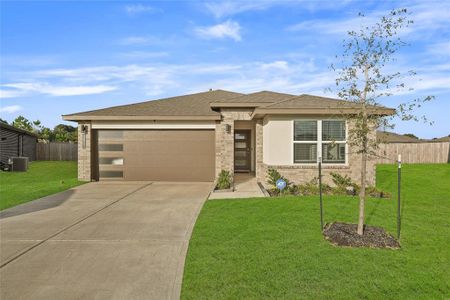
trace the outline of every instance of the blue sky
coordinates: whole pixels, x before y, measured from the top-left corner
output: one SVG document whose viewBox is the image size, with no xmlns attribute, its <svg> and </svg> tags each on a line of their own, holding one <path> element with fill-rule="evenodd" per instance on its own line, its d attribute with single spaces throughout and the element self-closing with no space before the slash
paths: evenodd
<svg viewBox="0 0 450 300">
<path fill-rule="evenodd" d="M 437 99 L 421 108 L 418 114 L 426 114 L 435 124 L 431 127 L 422 123 L 396 121 L 395 131 L 402 133 L 413 133 L 423 138 L 439 137 L 450 134 L 450 2 L 416 1 L 280 1 L 267 0 L 263 1 L 152 1 L 130 2 L 108 1 L 91 2 L 87 1 L 70 2 L 66 1 L 1 1 L 0 118 L 10 121 L 20 114 L 32 120 L 40 119 L 44 125 L 51 127 L 61 122 L 61 115 L 81 111 L 213 89 L 223 89 L 241 92 L 268 90 L 298 94 L 306 93 L 331 96 L 325 89 L 333 86 L 336 75 L 328 67 L 341 51 L 341 42 L 347 30 L 357 28 L 361 23 L 357 12 L 365 12 L 365 22 L 369 24 L 393 8 L 404 7 L 409 9 L 415 22 L 401 37 L 412 45 L 398 52 L 397 60 L 390 68 L 403 71 L 415 70 L 419 75 L 405 81 L 414 91 L 404 92 L 391 99 L 382 99 L 383 104 L 393 107 L 400 103 L 425 95 L 434 95 Z"/>
</svg>

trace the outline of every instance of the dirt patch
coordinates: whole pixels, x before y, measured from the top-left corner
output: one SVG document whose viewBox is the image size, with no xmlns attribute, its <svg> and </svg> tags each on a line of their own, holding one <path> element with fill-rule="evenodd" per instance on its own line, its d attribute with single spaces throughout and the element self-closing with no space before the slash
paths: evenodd
<svg viewBox="0 0 450 300">
<path fill-rule="evenodd" d="M 327 224 L 323 232 L 325 238 L 333 244 L 337 246 L 359 247 L 382 248 L 396 249 L 400 248 L 399 242 L 391 235 L 386 232 L 383 228 L 365 225 L 364 230 L 364 234 L 361 236 L 357 234 L 357 225 L 338 222 Z"/>
</svg>

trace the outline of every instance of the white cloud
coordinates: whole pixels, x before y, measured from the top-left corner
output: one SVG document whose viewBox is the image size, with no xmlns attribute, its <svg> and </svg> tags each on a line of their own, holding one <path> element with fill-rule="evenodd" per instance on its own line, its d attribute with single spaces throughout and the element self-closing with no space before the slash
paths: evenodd
<svg viewBox="0 0 450 300">
<path fill-rule="evenodd" d="M 427 51 L 428 53 L 434 56 L 450 56 L 450 42 L 448 41 L 444 41 L 446 42 L 440 42 L 432 44 L 428 46 Z"/>
<path fill-rule="evenodd" d="M 17 112 L 18 111 L 22 110 L 22 107 L 18 105 L 12 105 L 10 106 L 6 106 L 0 107 L 0 113 L 8 113 L 8 114 Z"/>
<path fill-rule="evenodd" d="M 0 98 L 13 98 L 20 97 L 24 95 L 26 94 L 22 91 L 17 90 L 13 90 L 7 89 L 8 90 L 2 89 L 0 91 Z"/>
<path fill-rule="evenodd" d="M 57 55 L 2 55 L 1 66 L 10 66 L 31 67 L 48 67 L 56 64 L 62 59 Z"/>
<path fill-rule="evenodd" d="M 289 66 L 287 61 L 276 61 L 269 63 L 265 63 L 261 64 L 261 68 L 264 70 L 275 69 L 284 70 L 288 70 Z"/>
<path fill-rule="evenodd" d="M 142 59 L 159 58 L 168 57 L 170 53 L 166 52 L 159 52 L 139 51 L 131 51 L 129 52 L 121 53 L 120 56 L 125 58 L 136 59 Z"/>
<path fill-rule="evenodd" d="M 107 92 L 117 89 L 113 86 L 104 85 L 88 86 L 59 86 L 51 85 L 47 83 L 10 83 L 2 85 L 5 87 L 11 88 L 18 93 L 22 93 L 22 95 L 28 93 L 36 93 L 45 94 L 53 96 L 73 96 L 94 94 L 98 94 Z"/>
<path fill-rule="evenodd" d="M 302 10 L 316 11 L 322 9 L 331 9 L 348 5 L 353 0 L 329 1 L 321 1 L 299 0 L 252 0 L 254 1 L 234 0 L 232 1 L 228 0 L 226 1 L 211 1 L 204 3 L 204 6 L 208 12 L 212 13 L 217 18 L 228 17 L 249 11 L 260 11 L 268 9 L 275 6 L 281 6 L 296 7 Z"/>
<path fill-rule="evenodd" d="M 42 78 L 51 79 L 61 79 L 67 82 L 79 82 L 85 84 L 96 81 L 134 81 L 152 74 L 156 76 L 158 75 L 159 70 L 153 66 L 139 65 L 131 64 L 133 65 L 119 66 L 104 66 L 80 68 L 68 69 L 51 69 L 38 71 L 31 74 L 33 76 L 38 79 Z"/>
<path fill-rule="evenodd" d="M 316 33 L 318 32 L 324 34 L 344 34 L 351 30 L 355 30 L 359 29 L 362 24 L 367 25 L 374 24 L 378 19 L 372 16 L 368 16 L 363 18 L 359 17 L 350 18 L 335 20 L 326 20 L 322 19 L 303 21 L 292 25 L 286 28 L 289 31 L 304 31 Z"/>
<path fill-rule="evenodd" d="M 124 46 L 153 46 L 157 45 L 160 46 L 175 45 L 179 45 L 182 40 L 181 38 L 174 35 L 161 37 L 150 35 L 136 35 L 134 36 L 128 36 L 118 40 L 117 44 Z"/>
<path fill-rule="evenodd" d="M 135 36 L 131 36 L 121 39 L 119 42 L 119 44 L 124 45 L 143 45 L 150 44 L 154 41 L 153 37 Z"/>
<path fill-rule="evenodd" d="M 441 2 L 437 5 L 431 1 L 427 3 L 408 5 L 405 6 L 410 14 L 409 18 L 415 22 L 408 27 L 402 30 L 401 34 L 408 35 L 408 39 L 423 39 L 424 32 L 442 29 L 447 29 L 450 24 L 450 2 Z M 357 30 L 361 28 L 361 25 L 369 26 L 380 20 L 380 17 L 389 13 L 390 9 L 380 9 L 371 12 L 364 17 L 359 17 L 354 15 L 345 17 L 338 19 L 319 19 L 303 21 L 289 26 L 285 29 L 289 31 L 294 31 L 318 33 L 333 35 L 341 35 L 346 33 L 350 30 Z"/>
<path fill-rule="evenodd" d="M 306 93 L 322 94 L 325 89 L 334 86 L 335 74 L 331 72 L 318 67 L 310 57 L 297 58 L 293 60 L 253 61 L 238 64 L 228 63 L 173 64 L 154 63 L 150 64 L 133 64 L 118 66 L 113 65 L 86 67 L 82 68 L 48 69 L 18 74 L 23 81 L 12 84 L 5 84 L 1 87 L 8 92 L 20 93 L 22 95 L 44 94 L 54 96 L 82 95 L 104 93 L 117 89 L 124 91 L 131 90 L 144 95 L 152 96 L 202 91 L 212 88 L 217 89 L 226 89 L 244 92 L 250 92 L 264 89 L 291 93 L 295 94 Z M 415 91 L 425 91 L 430 92 L 450 90 L 450 80 L 445 71 L 437 71 L 440 64 L 436 63 L 420 70 L 419 76 L 422 80 L 413 78 L 408 80 L 407 85 L 415 88 Z M 401 66 L 401 70 L 409 70 L 408 66 Z"/>
<path fill-rule="evenodd" d="M 267 8 L 271 6 L 275 1 L 249 1 L 245 2 L 239 1 L 224 1 L 222 2 L 209 2 L 205 3 L 206 9 L 210 12 L 217 18 L 219 18 L 233 15 L 247 11 L 254 10 L 262 10 Z"/>
<path fill-rule="evenodd" d="M 145 13 L 153 12 L 154 10 L 151 6 L 140 4 L 131 4 L 125 6 L 125 10 L 128 15 L 132 16 Z"/>
<path fill-rule="evenodd" d="M 450 92 L 450 78 L 448 75 L 439 73 L 437 74 L 430 73 L 422 75 L 418 78 L 408 78 L 406 81 L 406 86 L 414 88 L 411 90 L 406 89 L 398 92 L 395 94 L 397 95 L 414 94 L 418 92 L 423 92 L 432 93 L 441 90 L 446 90 Z"/>
<path fill-rule="evenodd" d="M 213 26 L 205 27 L 196 27 L 195 32 L 199 37 L 207 39 L 219 39 L 230 38 L 236 41 L 241 41 L 241 32 L 240 34 L 241 29 L 240 24 L 234 21 L 228 20 L 222 23 Z"/>
</svg>

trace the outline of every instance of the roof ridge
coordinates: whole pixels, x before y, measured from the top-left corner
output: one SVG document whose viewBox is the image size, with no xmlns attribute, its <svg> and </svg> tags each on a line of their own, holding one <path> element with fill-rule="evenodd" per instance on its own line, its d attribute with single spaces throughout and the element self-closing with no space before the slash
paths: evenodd
<svg viewBox="0 0 450 300">
<path fill-rule="evenodd" d="M 286 93 L 277 92 L 265 90 L 261 90 L 263 91 L 254 92 L 245 94 L 246 93 L 242 93 L 241 95 L 235 97 L 229 98 L 223 101 L 224 102 L 228 101 L 229 100 L 234 100 L 239 98 L 251 96 L 260 93 L 270 93 L 274 94 L 283 95 L 289 96 L 296 97 L 296 95 L 294 95 Z M 274 101 L 275 102 L 269 104 L 274 104 L 278 102 Z"/>
<path fill-rule="evenodd" d="M 117 105 L 113 106 L 96 109 L 69 114 L 65 114 L 62 116 L 66 116 L 77 115 L 83 113 L 90 113 L 100 111 L 106 109 L 118 108 L 128 106 L 134 106 L 150 102 L 154 102 L 165 101 L 175 98 L 185 97 L 197 95 L 200 95 L 218 91 L 223 92 L 231 93 L 240 94 L 240 93 L 230 91 L 219 89 L 215 90 L 211 90 L 183 95 L 166 97 L 167 98 L 153 99 L 137 102 L 126 104 Z"/>
<path fill-rule="evenodd" d="M 268 105 L 262 106 L 263 108 L 267 108 L 272 106 L 275 105 L 291 100 L 294 98 L 300 97 L 296 95 L 287 99 L 282 100 L 277 102 L 272 103 Z"/>
</svg>

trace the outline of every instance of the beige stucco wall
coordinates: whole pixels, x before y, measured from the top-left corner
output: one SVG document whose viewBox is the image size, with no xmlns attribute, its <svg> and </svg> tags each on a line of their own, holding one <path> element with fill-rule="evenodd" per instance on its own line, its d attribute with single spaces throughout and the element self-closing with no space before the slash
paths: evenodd
<svg viewBox="0 0 450 300">
<path fill-rule="evenodd" d="M 292 118 L 282 117 L 266 117 L 263 121 L 263 162 L 272 165 L 288 165 L 292 164 L 293 158 L 293 152 L 292 139 L 293 137 Z"/>
</svg>

